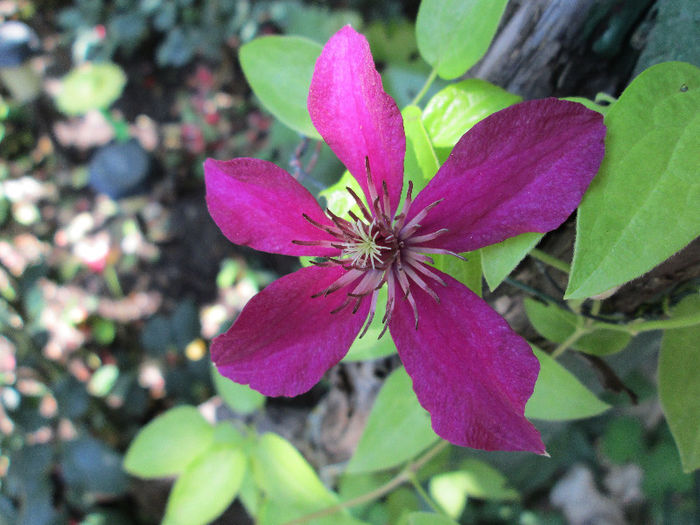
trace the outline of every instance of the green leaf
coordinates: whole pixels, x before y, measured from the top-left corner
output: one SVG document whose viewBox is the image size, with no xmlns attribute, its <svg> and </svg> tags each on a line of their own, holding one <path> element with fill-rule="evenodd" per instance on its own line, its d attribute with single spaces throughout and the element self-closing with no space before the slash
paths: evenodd
<svg viewBox="0 0 700 525">
<path fill-rule="evenodd" d="M 593 181 L 578 210 L 575 251 L 566 298 L 579 299 L 597 295 L 644 274 L 682 248 L 700 234 L 700 181 L 697 171 L 700 130 L 700 69 L 686 63 L 672 62 L 651 67 L 634 80 L 604 117 L 607 127 L 606 154 L 598 174 Z"/>
<path fill-rule="evenodd" d="M 422 110 L 417 106 L 408 106 L 402 112 L 407 143 L 405 162 L 405 185 L 410 180 L 413 184 L 413 195 L 417 195 L 427 184 L 437 172 L 439 165 L 436 155 L 422 120 Z"/>
<path fill-rule="evenodd" d="M 169 496 L 163 525 L 196 525 L 209 523 L 226 510 L 238 493 L 246 470 L 246 457 L 240 450 L 227 445 L 216 445 L 207 450 L 194 460 L 178 478 Z"/>
<path fill-rule="evenodd" d="M 612 420 L 606 430 L 601 445 L 601 452 L 612 462 L 618 464 L 623 464 L 629 462 L 638 461 L 643 456 L 645 451 L 644 438 L 644 431 L 642 425 L 636 418 L 628 416 Z"/>
<path fill-rule="evenodd" d="M 265 396 L 246 385 L 236 383 L 220 374 L 217 370 L 215 366 L 212 366 L 212 377 L 215 389 L 219 395 L 230 408 L 236 412 L 243 414 L 249 414 L 254 412 L 263 406 L 265 402 Z"/>
<path fill-rule="evenodd" d="M 415 60 L 415 56 L 418 51 L 415 36 L 414 24 L 406 19 L 393 18 L 387 21 L 376 20 L 363 30 L 370 44 L 375 61 L 383 63 L 409 63 Z"/>
<path fill-rule="evenodd" d="M 307 97 L 315 63 L 322 50 L 322 45 L 302 37 L 286 36 L 265 36 L 254 40 L 242 46 L 238 57 L 245 76 L 253 91 L 266 109 L 282 122 L 296 131 L 311 138 L 321 139 L 311 122 L 307 107 Z"/>
<path fill-rule="evenodd" d="M 351 188 L 357 195 L 362 197 L 364 194 L 356 180 L 347 169 L 338 181 L 334 184 L 319 192 L 319 196 L 326 199 L 326 207 L 338 216 L 344 217 L 350 211 L 359 213 L 359 208 L 354 200 L 347 191 L 347 187 Z"/>
<path fill-rule="evenodd" d="M 108 345 L 112 343 L 116 335 L 116 324 L 110 320 L 101 318 L 96 318 L 92 324 L 92 333 L 98 343 L 102 345 Z"/>
<path fill-rule="evenodd" d="M 246 437 L 238 430 L 236 428 L 231 421 L 220 421 L 214 428 L 214 432 L 213 439 L 216 444 L 226 444 L 235 447 L 245 447 L 246 443 Z"/>
<path fill-rule="evenodd" d="M 527 297 L 524 302 L 525 309 L 530 321 L 539 334 L 547 339 L 556 343 L 562 343 L 576 331 L 580 318 L 573 313 L 552 305 L 548 305 Z M 626 347 L 632 337 L 629 333 L 616 330 L 606 329 L 604 323 L 595 323 L 595 330 L 581 337 L 570 346 L 575 349 L 593 355 L 608 355 L 618 352 Z"/>
<path fill-rule="evenodd" d="M 91 394 L 98 397 L 104 397 L 112 390 L 119 376 L 119 368 L 113 364 L 106 364 L 97 369 L 90 379 L 87 385 L 86 390 Z"/>
<path fill-rule="evenodd" d="M 291 443 L 276 434 L 266 433 L 261 436 L 253 454 L 253 463 L 254 475 L 258 485 L 264 490 L 268 497 L 278 502 L 300 502 L 317 503 L 319 507 L 333 504 L 337 501 L 334 496 L 322 483 L 316 474 L 313 468 L 295 448 Z"/>
<path fill-rule="evenodd" d="M 462 283 L 475 293 L 480 296 L 482 295 L 482 275 L 481 258 L 478 251 L 464 253 L 460 254 L 467 259 L 463 261 L 452 255 L 446 254 L 435 254 L 431 256 L 435 262 L 435 267 L 441 271 L 450 275 Z M 439 288 L 436 290 L 439 296 Z"/>
<path fill-rule="evenodd" d="M 382 321 L 386 307 L 387 295 L 386 287 L 382 287 L 379 291 L 377 300 L 376 313 L 365 335 L 361 338 L 356 338 L 352 344 L 344 360 L 348 362 L 376 359 L 397 353 L 396 346 L 387 331 L 381 339 L 378 338 L 384 328 Z"/>
<path fill-rule="evenodd" d="M 540 372 L 532 395 L 525 408 L 525 416 L 529 418 L 553 421 L 561 421 L 585 418 L 597 415 L 608 409 L 609 405 L 601 401 L 583 385 L 579 382 L 577 378 L 543 351 L 533 346 L 533 351 L 540 363 Z"/>
<path fill-rule="evenodd" d="M 463 74 L 485 54 L 493 38 L 508 0 L 423 0 L 418 11 L 416 26 L 416 37 L 419 50 L 423 58 L 436 69 L 440 77 L 453 80 Z"/>
<path fill-rule="evenodd" d="M 214 428 L 206 421 L 194 406 L 181 406 L 172 409 L 156 418 L 143 428 L 137 435 L 129 447 L 124 462 L 124 468 L 133 475 L 145 478 L 155 478 L 175 475 L 184 471 L 192 460 L 198 456 L 212 444 L 214 437 Z"/>
<path fill-rule="evenodd" d="M 266 495 L 267 499 L 263 504 L 257 517 L 261 525 L 279 524 L 337 503 L 337 496 L 323 485 L 313 468 L 289 442 L 277 435 L 269 433 L 261 436 L 251 459 L 256 482 Z M 328 525 L 337 524 L 349 525 L 357 522 L 350 517 L 347 511 L 343 510 L 324 519 L 314 520 L 316 524 Z"/>
<path fill-rule="evenodd" d="M 460 470 L 439 474 L 431 478 L 429 485 L 429 493 L 441 507 L 453 518 L 458 519 L 464 510 L 468 497 L 496 501 L 514 501 L 519 499 L 519 493 L 514 489 L 507 487 L 508 481 L 503 474 L 487 463 L 473 459 L 468 459 L 461 464 Z"/>
<path fill-rule="evenodd" d="M 126 83 L 126 75 L 120 67 L 112 63 L 103 63 L 97 64 L 87 63 L 73 70 L 63 78 L 61 88 L 56 98 L 56 103 L 60 111 L 69 116 L 82 115 L 93 109 L 106 109 L 120 97 Z"/>
<path fill-rule="evenodd" d="M 673 444 L 667 441 L 663 441 L 653 448 L 629 460 L 639 463 L 644 471 L 644 478 L 642 482 L 642 490 L 645 496 L 659 506 L 668 501 L 669 495 L 673 493 L 681 493 L 690 491 L 694 484 L 692 475 L 684 474 L 679 463 L 677 452 Z M 673 523 L 673 518 L 668 522 Z"/>
<path fill-rule="evenodd" d="M 467 79 L 448 86 L 440 91 L 432 97 L 425 108 L 424 117 L 424 123 L 433 142 L 436 147 L 453 147 L 464 134 L 475 124 L 488 116 L 509 106 L 522 101 L 522 97 L 513 94 L 485 81 L 477 79 Z"/>
<path fill-rule="evenodd" d="M 663 410 L 680 454 L 683 470 L 688 473 L 700 467 L 700 380 L 700 344 L 700 324 L 685 328 L 666 330 L 662 340 L 658 369 L 659 394 Z M 673 311 L 674 316 L 688 315 L 700 310 L 700 295 L 686 297 Z"/>
<path fill-rule="evenodd" d="M 584 97 L 562 97 L 562 101 L 563 100 L 580 103 L 586 107 L 603 115 L 606 115 L 611 106 L 608 105 L 603 105 L 599 104 L 594 101 Z"/>
<path fill-rule="evenodd" d="M 433 513 L 423 512 L 412 512 L 406 515 L 405 519 L 402 523 L 406 525 L 457 525 L 455 521 L 445 516 Z"/>
<path fill-rule="evenodd" d="M 348 501 L 373 491 L 379 488 L 389 482 L 393 476 L 391 471 L 380 471 L 380 472 L 352 474 L 344 472 L 338 482 L 338 491 L 341 501 Z M 369 502 L 353 506 L 353 514 L 357 516 L 368 516 L 368 510 L 377 502 L 367 501 Z"/>
<path fill-rule="evenodd" d="M 357 11 L 346 9 L 331 9 L 325 6 L 310 4 L 288 2 L 289 6 L 286 16 L 284 33 L 303 36 L 321 42 L 325 42 L 345 25 L 351 25 L 358 31 L 362 29 L 363 18 Z"/>
<path fill-rule="evenodd" d="M 517 266 L 520 262 L 539 242 L 544 234 L 540 233 L 525 233 L 510 238 L 498 243 L 480 249 L 483 272 L 488 285 L 493 292 L 503 281 Z"/>
<path fill-rule="evenodd" d="M 432 431 L 429 414 L 420 405 L 412 389 L 411 380 L 403 368 L 398 368 L 387 378 L 378 395 L 368 419 L 367 424 L 356 450 L 347 467 L 347 473 L 371 472 L 391 468 L 413 458 L 440 438 Z"/>
</svg>

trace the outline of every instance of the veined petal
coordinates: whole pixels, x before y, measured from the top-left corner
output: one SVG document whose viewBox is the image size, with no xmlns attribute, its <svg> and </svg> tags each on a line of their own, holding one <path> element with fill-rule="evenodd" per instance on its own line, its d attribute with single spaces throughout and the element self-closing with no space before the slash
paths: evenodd
<svg viewBox="0 0 700 525">
<path fill-rule="evenodd" d="M 309 91 L 308 106 L 312 122 L 327 143 L 357 180 L 370 202 L 366 173 L 366 159 L 368 159 L 377 195 L 383 195 L 382 184 L 386 182 L 389 194 L 392 215 L 398 205 L 402 186 L 405 149 L 405 137 L 401 114 L 393 98 L 384 92 L 381 79 L 375 67 L 367 39 L 349 26 L 345 26 L 328 41 L 316 64 Z"/>
<path fill-rule="evenodd" d="M 426 206 L 440 199 L 445 199 L 427 215 L 416 235 L 446 228 L 449 232 L 426 244 L 458 253 L 474 250 L 525 232 L 546 232 L 557 228 L 575 210 L 598 169 L 604 153 L 605 126 L 601 115 L 576 103 L 551 98 L 517 104 L 492 115 L 477 124 L 462 137 L 434 178 L 415 199 L 407 221 Z"/>
<path fill-rule="evenodd" d="M 228 331 L 214 339 L 211 345 L 211 356 L 220 373 L 238 383 L 246 384 L 268 396 L 294 396 L 305 392 L 318 382 L 326 371 L 341 360 L 358 334 L 367 316 L 370 301 L 365 299 L 356 314 L 352 314 L 352 308 L 345 308 L 334 314 L 329 313 L 346 301 L 347 295 L 341 291 L 311 299 L 311 296 L 323 290 L 345 273 L 341 267 L 306 267 L 275 281 L 251 299 Z"/>
<path fill-rule="evenodd" d="M 303 213 L 322 225 L 332 225 L 312 195 L 288 173 L 270 162 L 251 158 L 238 158 L 228 161 L 206 160 L 204 166 L 206 189 L 206 201 L 210 214 L 225 236 L 233 243 L 248 246 L 257 250 L 288 255 L 305 255 L 322 256 L 338 254 L 338 250 L 326 247 L 293 244 L 292 240 L 307 241 L 333 241 L 333 237 L 303 218 Z"/>
<path fill-rule="evenodd" d="M 443 273 L 434 270 L 448 285 L 438 289 L 439 304 L 418 286 L 410 288 L 418 308 L 419 326 L 415 328 L 413 310 L 406 300 L 397 299 L 389 327 L 400 357 L 413 382 L 413 387 L 420 403 L 431 415 L 433 428 L 438 435 L 455 444 L 485 450 L 523 450 L 543 454 L 545 449 L 537 430 L 524 416 L 525 404 L 532 393 L 540 365 L 526 342 L 509 327 L 505 320 L 465 286 Z"/>
</svg>

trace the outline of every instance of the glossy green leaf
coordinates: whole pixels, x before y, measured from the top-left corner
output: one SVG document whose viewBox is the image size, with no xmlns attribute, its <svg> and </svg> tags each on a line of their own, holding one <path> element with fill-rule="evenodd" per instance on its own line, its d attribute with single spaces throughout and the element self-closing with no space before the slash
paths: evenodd
<svg viewBox="0 0 700 525">
<path fill-rule="evenodd" d="M 513 94 L 485 81 L 477 79 L 466 79 L 442 89 L 431 98 L 424 111 L 424 123 L 433 142 L 436 147 L 453 147 L 464 134 L 476 123 L 494 113 L 521 101 L 522 97 Z"/>
<path fill-rule="evenodd" d="M 690 472 L 700 467 L 700 325 L 666 331 L 663 337 L 659 359 L 659 395 L 664 412 L 681 457 L 682 466 L 685 472 Z M 689 315 L 700 310 L 700 297 L 696 294 L 684 299 L 673 311 L 674 316 Z"/>
<path fill-rule="evenodd" d="M 155 478 L 175 475 L 184 471 L 190 463 L 214 442 L 214 428 L 206 421 L 194 406 L 181 406 L 172 409 L 156 418 L 141 430 L 130 445 L 124 461 L 124 468 L 133 475 L 145 478 Z"/>
<path fill-rule="evenodd" d="M 553 305 L 548 305 L 530 298 L 526 298 L 524 304 L 529 320 L 540 335 L 555 343 L 562 343 L 576 331 L 578 322 L 584 322 L 573 313 Z M 618 352 L 626 347 L 632 337 L 629 333 L 616 330 L 606 329 L 604 323 L 595 323 L 596 330 L 580 337 L 571 347 L 582 352 L 594 355 L 608 355 Z"/>
<path fill-rule="evenodd" d="M 91 110 L 100 109 L 106 109 L 120 97 L 127 80 L 126 75 L 120 67 L 112 63 L 103 63 L 97 64 L 87 63 L 73 70 L 63 78 L 61 88 L 56 98 L 56 103 L 60 111 L 70 116 L 82 115 Z"/>
<path fill-rule="evenodd" d="M 578 210 L 575 251 L 566 298 L 585 298 L 599 294 L 644 274 L 682 248 L 700 234 L 700 180 L 697 169 L 700 144 L 700 69 L 686 63 L 672 62 L 653 66 L 637 77 L 627 88 L 605 117 L 607 127 L 606 154 L 598 174 L 593 181 Z"/>
<path fill-rule="evenodd" d="M 347 467 L 347 473 L 371 472 L 391 468 L 411 459 L 439 439 L 431 427 L 429 414 L 420 405 L 412 389 L 411 380 L 403 368 L 398 368 L 387 378 L 378 395 L 357 448 Z"/>
<path fill-rule="evenodd" d="M 236 383 L 220 374 L 216 369 L 216 367 L 212 366 L 212 377 L 216 391 L 228 406 L 236 412 L 243 414 L 249 414 L 256 411 L 264 405 L 265 401 L 265 396 L 254 390 L 247 385 L 243 385 Z"/>
<path fill-rule="evenodd" d="M 419 9 L 416 24 L 416 35 L 418 47 L 422 57 L 437 70 L 438 75 L 445 79 L 454 79 L 463 74 L 485 54 L 493 38 L 508 0 L 423 0 Z"/>
<path fill-rule="evenodd" d="M 408 181 L 413 182 L 413 195 L 417 195 L 427 184 L 437 172 L 439 165 L 436 155 L 422 120 L 422 110 L 416 106 L 408 106 L 402 112 L 407 143 L 405 161 L 405 172 L 404 183 L 407 187 Z M 404 195 L 407 188 L 404 187 Z"/>
<path fill-rule="evenodd" d="M 517 266 L 520 262 L 539 242 L 544 234 L 540 233 L 524 233 L 501 242 L 480 249 L 481 258 L 483 273 L 489 287 L 493 292 L 503 281 Z"/>
<path fill-rule="evenodd" d="M 247 80 L 255 94 L 260 100 L 264 107 L 283 123 L 298 132 L 312 138 L 321 138 L 311 122 L 307 107 L 307 97 L 315 63 L 322 50 L 322 45 L 302 37 L 286 36 L 265 36 L 254 40 L 242 46 L 239 55 L 240 63 Z"/>
<path fill-rule="evenodd" d="M 257 517 L 261 525 L 281 524 L 289 520 L 337 503 L 337 496 L 323 485 L 313 468 L 293 446 L 283 438 L 275 434 L 268 433 L 261 436 L 252 457 L 252 463 L 256 484 L 262 489 L 266 498 Z M 340 524 L 347 525 L 358 522 L 350 517 L 346 510 L 322 519 L 313 522 L 324 525 Z"/>
<path fill-rule="evenodd" d="M 465 507 L 468 497 L 497 501 L 514 501 L 520 498 L 517 491 L 509 487 L 507 478 L 500 472 L 486 462 L 470 459 L 463 462 L 458 471 L 441 473 L 431 478 L 429 485 L 429 493 L 439 505 L 453 518 L 458 519 Z"/>
<path fill-rule="evenodd" d="M 533 351 L 540 363 L 540 372 L 532 395 L 525 408 L 525 417 L 553 421 L 561 421 L 585 418 L 597 415 L 608 409 L 609 405 L 601 401 L 591 392 L 572 374 L 542 350 L 533 347 Z"/>
<path fill-rule="evenodd" d="M 410 525 L 457 525 L 455 521 L 445 516 L 439 514 L 424 512 L 412 512 L 405 516 L 405 520 L 401 524 Z"/>
<path fill-rule="evenodd" d="M 163 525 L 197 525 L 209 523 L 226 510 L 238 493 L 246 470 L 246 457 L 240 450 L 227 445 L 216 445 L 197 457 L 178 478 L 169 496 Z"/>
</svg>

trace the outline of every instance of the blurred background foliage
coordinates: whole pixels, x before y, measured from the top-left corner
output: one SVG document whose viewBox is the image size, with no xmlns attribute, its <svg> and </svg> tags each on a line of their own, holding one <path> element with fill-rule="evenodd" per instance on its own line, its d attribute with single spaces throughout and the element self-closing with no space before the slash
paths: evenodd
<svg viewBox="0 0 700 525">
<path fill-rule="evenodd" d="M 361 457 L 338 479 L 338 470 L 357 445 L 376 394 L 397 363 L 392 357 L 342 366 L 308 394 L 293 400 L 271 400 L 222 379 L 210 366 L 206 345 L 260 288 L 296 267 L 296 261 L 232 246 L 218 233 L 203 205 L 202 159 L 253 155 L 285 166 L 315 193 L 339 178 L 342 168 L 326 145 L 317 147 L 270 116 L 250 92 L 236 55 L 240 46 L 263 34 L 301 35 L 320 44 L 347 22 L 367 34 L 388 90 L 403 108 L 420 88 L 431 69 L 419 59 L 413 26 L 419 2 L 356 0 L 333 1 L 67 0 L 7 0 L 0 2 L 0 21 L 22 21 L 38 34 L 30 53 L 22 59 L 42 81 L 39 93 L 14 93 L 7 83 L 0 92 L 0 523 L 32 525 L 59 523 L 103 524 L 210 521 L 226 510 L 221 523 L 253 523 L 248 514 L 264 514 L 261 488 L 287 502 L 290 480 L 299 485 L 296 504 L 332 502 L 362 494 L 385 483 L 399 467 L 399 461 L 378 467 L 376 459 Z M 573 354 L 561 360 L 589 388 L 616 408 L 599 417 L 571 423 L 539 423 L 552 458 L 446 449 L 429 459 L 410 484 L 375 502 L 362 505 L 337 520 L 397 523 L 413 512 L 410 523 L 433 523 L 422 490 L 460 523 L 694 523 L 700 516 L 700 485 L 697 475 L 682 474 L 675 446 L 660 410 L 653 378 L 660 337 L 655 333 L 634 337 L 635 350 L 610 357 L 602 369 Z M 697 24 L 682 16 L 692 2 L 593 1 L 584 49 L 599 84 L 610 78 L 605 66 L 622 63 L 624 73 L 607 84 L 618 95 L 642 51 L 642 61 L 677 58 L 697 63 L 697 44 L 674 47 L 676 30 L 653 30 L 655 24 L 692 24 L 680 34 L 697 36 Z M 511 288 L 493 298 L 526 331 L 522 302 Z M 239 478 L 216 478 L 219 492 L 198 495 L 196 488 L 222 472 L 240 472 Z M 531 263 L 519 270 L 523 279 L 546 282 L 540 267 Z M 416 456 L 433 443 L 432 436 L 418 437 L 406 457 Z M 141 428 L 155 420 L 163 429 L 140 434 L 124 463 L 124 454 Z M 658 309 L 662 296 L 638 302 L 636 309 Z M 624 388 L 595 376 L 609 372 Z M 163 447 L 165 467 L 150 455 Z M 168 420 L 153 419 L 174 406 Z M 311 159 L 316 163 L 311 177 L 305 169 Z M 193 497 L 199 511 L 189 519 Z M 268 520 L 281 510 L 268 506 Z M 165 502 L 175 477 L 174 497 Z M 336 495 L 320 482 L 333 483 Z"/>
</svg>

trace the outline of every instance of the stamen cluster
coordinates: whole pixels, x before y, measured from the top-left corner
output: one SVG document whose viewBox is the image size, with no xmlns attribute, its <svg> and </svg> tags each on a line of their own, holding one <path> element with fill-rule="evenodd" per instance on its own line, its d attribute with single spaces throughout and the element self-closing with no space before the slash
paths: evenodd
<svg viewBox="0 0 700 525">
<path fill-rule="evenodd" d="M 411 292 L 411 285 L 417 286 L 439 302 L 439 297 L 426 281 L 426 277 L 444 286 L 445 282 L 429 267 L 435 261 L 425 253 L 445 253 L 460 256 L 449 251 L 424 245 L 445 233 L 448 229 L 441 229 L 428 234 L 415 235 L 429 211 L 442 201 L 437 201 L 427 206 L 406 223 L 412 200 L 412 184 L 409 180 L 406 197 L 400 210 L 391 218 L 389 193 L 385 182 L 382 186 L 382 194 L 378 195 L 372 178 L 368 160 L 366 158 L 366 169 L 370 206 L 366 206 L 360 197 L 350 188 L 346 188 L 356 203 L 361 213 L 361 218 L 351 211 L 347 213 L 351 220 L 339 217 L 330 210 L 325 211 L 334 226 L 322 225 L 304 214 L 304 218 L 311 224 L 333 236 L 336 240 L 322 241 L 292 241 L 297 244 L 331 247 L 339 250 L 339 255 L 312 262 L 320 266 L 339 265 L 347 271 L 329 287 L 311 297 L 320 297 L 347 288 L 347 299 L 331 313 L 336 313 L 353 304 L 353 313 L 358 311 L 364 299 L 370 297 L 369 317 L 359 337 L 365 334 L 374 317 L 379 290 L 387 284 L 387 301 L 386 312 L 382 320 L 384 327 L 379 337 L 385 333 L 395 305 L 398 291 L 409 301 L 414 313 L 416 329 L 418 325 L 418 313 L 416 304 Z"/>
</svg>

